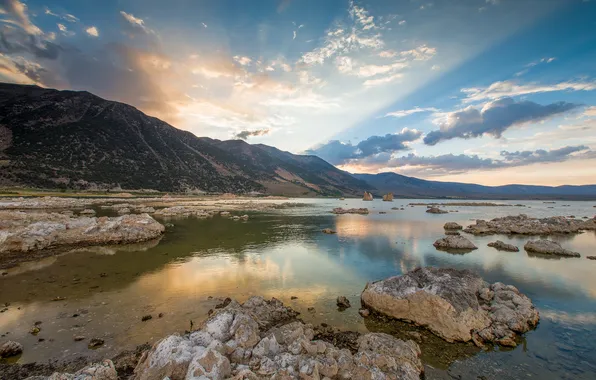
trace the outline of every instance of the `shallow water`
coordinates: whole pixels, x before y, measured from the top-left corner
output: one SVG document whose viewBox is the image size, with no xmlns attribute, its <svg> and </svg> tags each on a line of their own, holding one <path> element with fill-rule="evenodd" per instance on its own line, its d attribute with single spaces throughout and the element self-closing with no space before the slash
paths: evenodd
<svg viewBox="0 0 596 380">
<path fill-rule="evenodd" d="M 406 272 L 419 266 L 446 266 L 472 269 L 491 282 L 499 281 L 516 286 L 531 298 L 541 313 L 541 321 L 537 329 L 525 335 L 524 343 L 515 349 L 480 352 L 469 344 L 446 344 L 428 333 L 422 347 L 428 378 L 475 378 L 482 375 L 487 378 L 596 379 L 596 262 L 584 257 L 595 254 L 596 232 L 555 237 L 564 247 L 582 253 L 582 258 L 549 259 L 529 255 L 525 252 L 500 252 L 485 246 L 489 242 L 499 239 L 521 247 L 529 238 L 504 236 L 470 237 L 480 249 L 467 254 L 457 255 L 435 250 L 431 243 L 443 236 L 443 224 L 449 220 L 468 225 L 474 220 L 525 213 L 531 216 L 574 215 L 579 218 L 594 215 L 593 202 L 560 201 L 554 204 L 532 201 L 497 202 L 523 205 L 527 207 L 447 207 L 449 214 L 435 215 L 425 213 L 425 206 L 408 207 L 409 200 L 363 202 L 359 200 L 300 200 L 311 205 L 252 215 L 249 221 L 241 222 L 219 217 L 204 220 L 175 219 L 161 240 L 133 246 L 87 248 L 8 269 L 0 279 L 0 304 L 11 303 L 7 310 L 0 314 L 0 335 L 24 343 L 25 351 L 18 362 L 46 361 L 50 359 L 66 359 L 89 353 L 86 342 L 93 337 L 102 337 L 106 344 L 91 354 L 108 357 L 117 352 L 189 328 L 192 320 L 196 325 L 217 302 L 209 297 L 231 297 L 242 301 L 254 294 L 278 298 L 301 313 L 304 321 L 358 331 L 392 331 L 398 335 L 411 326 L 404 325 L 387 326 L 358 316 L 359 296 L 366 282 Z M 338 207 L 369 207 L 371 215 L 331 215 L 329 210 Z M 346 295 L 354 306 L 342 312 L 338 311 L 334 301 L 338 295 Z M 28 333 L 36 321 L 41 321 L 41 331 L 36 337 Z M 324 235 L 320 230 L 328 227 L 337 231 L 336 235 Z M 142 316 L 152 314 L 153 319 L 141 323 Z M 73 336 L 84 336 L 86 341 L 74 342 Z M 389 210 L 403 206 L 405 210 Z"/>
</svg>

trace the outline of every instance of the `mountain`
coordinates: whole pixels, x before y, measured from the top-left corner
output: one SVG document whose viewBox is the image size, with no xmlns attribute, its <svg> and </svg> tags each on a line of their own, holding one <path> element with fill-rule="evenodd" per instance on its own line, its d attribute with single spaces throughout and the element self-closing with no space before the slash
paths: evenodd
<svg viewBox="0 0 596 380">
<path fill-rule="evenodd" d="M 465 183 L 431 181 L 400 175 L 392 172 L 374 174 L 354 174 L 353 176 L 368 183 L 372 191 L 377 195 L 388 192 L 393 192 L 396 196 L 404 198 L 458 198 L 481 199 L 596 199 L 596 185 L 572 186 L 567 185 L 555 187 L 526 185 L 487 186 Z"/>
<path fill-rule="evenodd" d="M 118 187 L 125 189 L 152 189 L 162 191 L 193 191 L 246 193 L 254 191 L 266 193 L 293 195 L 357 195 L 368 185 L 315 156 L 299 156 L 264 145 L 252 145 L 240 140 L 221 141 L 208 138 L 200 138 L 189 132 L 180 130 L 156 118 L 146 115 L 132 106 L 103 99 L 87 92 L 54 90 L 32 86 L 0 83 L 0 186 L 21 186 L 46 188 L 104 189 Z"/>
</svg>

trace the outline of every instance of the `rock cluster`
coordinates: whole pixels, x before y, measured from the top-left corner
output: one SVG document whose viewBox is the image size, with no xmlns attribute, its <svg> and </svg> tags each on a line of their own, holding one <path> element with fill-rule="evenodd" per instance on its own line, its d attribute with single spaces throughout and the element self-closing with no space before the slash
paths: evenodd
<svg viewBox="0 0 596 380">
<path fill-rule="evenodd" d="M 373 196 L 370 192 L 366 192 L 365 190 L 363 197 L 363 201 L 373 201 Z"/>
<path fill-rule="evenodd" d="M 201 329 L 184 336 L 172 335 L 156 343 L 151 350 L 142 357 L 135 370 L 134 380 L 148 380 L 168 378 L 172 380 L 191 379 L 342 379 L 419 379 L 423 369 L 418 345 L 412 341 L 405 342 L 386 334 L 371 333 L 360 336 L 358 340 L 358 350 L 354 353 L 347 349 L 340 349 L 327 342 L 315 340 L 312 326 L 295 320 L 296 313 L 275 299 L 267 301 L 260 297 L 252 297 L 243 304 L 232 301 L 225 307 L 218 310 L 202 324 Z"/>
<path fill-rule="evenodd" d="M 450 235 L 452 236 L 447 236 L 438 240 L 433 244 L 435 248 L 447 250 L 451 249 L 456 250 L 473 250 L 478 249 L 471 241 L 464 237 L 459 235 Z"/>
<path fill-rule="evenodd" d="M 500 283 L 489 284 L 471 271 L 446 268 L 428 268 L 416 269 L 406 274 L 367 284 L 361 296 L 362 303 L 368 308 L 390 317 L 411 322 L 427 328 L 437 335 L 448 341 L 472 341 L 479 346 L 489 343 L 495 343 L 508 346 L 516 346 L 515 337 L 534 328 L 539 320 L 539 314 L 528 297 L 522 294 L 513 286 Z"/>
<path fill-rule="evenodd" d="M 392 202 L 394 197 L 393 194 L 394 193 L 389 192 L 391 193 L 388 193 L 384 195 L 383 196 L 383 201 L 388 201 Z"/>
<path fill-rule="evenodd" d="M 429 207 L 426 211 L 427 213 L 436 214 L 445 214 L 449 212 L 444 210 L 443 210 L 436 207 Z"/>
<path fill-rule="evenodd" d="M 337 214 L 368 214 L 369 212 L 368 208 L 357 208 L 345 209 L 340 207 L 338 208 L 334 208 L 332 212 L 332 213 Z"/>
<path fill-rule="evenodd" d="M 494 242 L 492 242 L 487 244 L 487 246 L 495 248 L 500 251 L 516 252 L 520 251 L 518 247 L 511 244 L 505 243 L 502 241 L 498 240 Z"/>
<path fill-rule="evenodd" d="M 500 218 L 496 218 L 489 221 L 481 220 L 477 220 L 476 224 L 468 226 L 464 231 L 475 235 L 508 234 L 539 235 L 579 233 L 583 230 L 596 230 L 596 219 L 582 220 L 563 217 L 531 218 L 524 214 L 515 216 L 509 216 Z"/>
<path fill-rule="evenodd" d="M 200 207 L 194 206 L 173 206 L 157 210 L 154 214 L 155 216 L 166 217 L 187 217 L 192 216 L 202 218 L 206 218 L 212 216 L 215 212 L 209 212 Z"/>
<path fill-rule="evenodd" d="M 55 248 L 63 246 L 83 245 L 121 244 L 141 242 L 159 237 L 164 232 L 165 227 L 146 214 L 134 215 L 126 215 L 118 217 L 79 217 L 75 218 L 57 213 L 26 212 L 12 211 L 0 211 L 0 252 L 28 252 L 38 250 Z"/>
<path fill-rule="evenodd" d="M 118 380 L 118 375 L 115 366 L 111 360 L 103 360 L 102 362 L 89 365 L 73 374 L 65 373 L 55 373 L 48 377 L 42 376 L 37 376 L 31 377 L 25 380 Z"/>
<path fill-rule="evenodd" d="M 528 241 L 524 246 L 524 248 L 527 252 L 543 254 L 563 256 L 570 257 L 578 257 L 582 256 L 578 253 L 562 248 L 560 244 L 556 242 L 550 240 L 540 239 L 541 240 Z"/>
</svg>

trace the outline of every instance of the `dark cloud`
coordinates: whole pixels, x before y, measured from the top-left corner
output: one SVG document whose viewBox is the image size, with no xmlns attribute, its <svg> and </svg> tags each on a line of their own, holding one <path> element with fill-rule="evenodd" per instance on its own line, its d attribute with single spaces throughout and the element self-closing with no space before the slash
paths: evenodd
<svg viewBox="0 0 596 380">
<path fill-rule="evenodd" d="M 28 53 L 38 58 L 54 60 L 58 57 L 62 49 L 59 45 L 46 40 L 41 39 L 39 36 L 27 34 L 21 30 L 12 28 L 5 28 L 0 31 L 0 53 L 8 55 Z"/>
<path fill-rule="evenodd" d="M 306 153 L 316 155 L 334 164 L 342 164 L 353 159 L 361 159 L 377 155 L 389 154 L 393 152 L 410 149 L 405 143 L 414 141 L 420 138 L 421 132 L 404 128 L 400 133 L 394 134 L 388 134 L 384 136 L 372 136 L 354 145 L 350 143 L 343 143 L 337 140 L 333 140 L 316 148 L 306 151 Z"/>
<path fill-rule="evenodd" d="M 425 136 L 424 143 L 428 145 L 434 145 L 441 141 L 457 138 L 467 139 L 481 136 L 485 134 L 500 137 L 504 131 L 513 126 L 532 121 L 540 121 L 576 108 L 582 105 L 572 103 L 562 102 L 553 103 L 545 106 L 529 101 L 516 101 L 511 98 L 502 98 L 488 104 L 480 110 L 470 107 L 447 115 L 447 120 L 440 125 L 440 129 L 431 132 Z"/>
<path fill-rule="evenodd" d="M 550 150 L 539 149 L 534 151 L 500 152 L 500 159 L 484 158 L 474 155 L 458 154 L 460 155 L 449 154 L 434 156 L 421 156 L 410 154 L 400 157 L 392 157 L 388 154 L 374 155 L 363 160 L 353 161 L 354 164 L 360 165 L 364 168 L 396 168 L 410 166 L 421 167 L 417 172 L 437 175 L 462 173 L 472 170 L 484 170 L 524 166 L 539 163 L 562 162 L 574 158 L 580 158 L 584 159 L 596 157 L 596 153 L 586 146 L 567 146 L 562 148 Z"/>
<path fill-rule="evenodd" d="M 245 140 L 249 137 L 260 136 L 266 135 L 270 133 L 270 129 L 261 129 L 259 130 L 250 131 L 246 130 L 242 131 L 234 136 L 239 139 Z"/>
</svg>

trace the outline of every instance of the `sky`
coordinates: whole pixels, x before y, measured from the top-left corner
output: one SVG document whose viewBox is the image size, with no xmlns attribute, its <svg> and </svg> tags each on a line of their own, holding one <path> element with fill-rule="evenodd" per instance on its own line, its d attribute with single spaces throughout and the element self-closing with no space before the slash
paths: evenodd
<svg viewBox="0 0 596 380">
<path fill-rule="evenodd" d="M 0 81 L 63 89 L 86 90 L 101 97 L 130 104 L 146 113 L 199 136 L 267 144 L 293 153 L 315 154 L 342 169 L 355 173 L 393 172 L 426 179 L 498 185 L 517 183 L 551 185 L 596 183 L 596 0 L 325 0 L 167 0 L 115 0 L 91 1 L 69 0 L 0 0 Z"/>
</svg>

